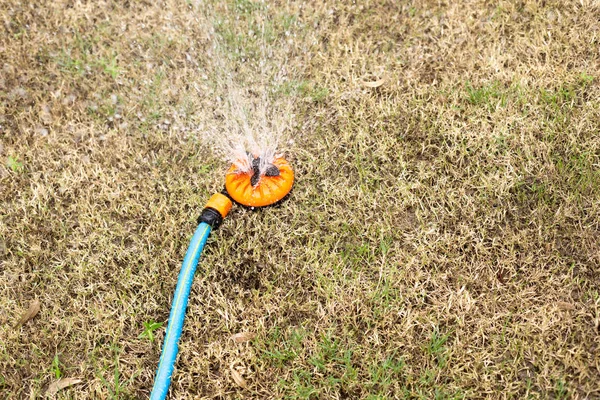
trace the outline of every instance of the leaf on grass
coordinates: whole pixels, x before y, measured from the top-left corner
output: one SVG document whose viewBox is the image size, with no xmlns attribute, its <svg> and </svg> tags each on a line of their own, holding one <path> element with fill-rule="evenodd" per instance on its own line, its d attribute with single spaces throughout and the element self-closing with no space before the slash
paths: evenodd
<svg viewBox="0 0 600 400">
<path fill-rule="evenodd" d="M 241 332 L 231 336 L 231 339 L 236 343 L 240 343 L 252 340 L 256 337 L 256 334 L 251 332 Z"/>
<path fill-rule="evenodd" d="M 40 310 L 41 305 L 40 301 L 36 299 L 30 305 L 28 309 L 22 316 L 15 326 L 15 328 L 18 328 L 36 316 Z"/>
<path fill-rule="evenodd" d="M 59 380 L 50 384 L 46 392 L 46 396 L 53 396 L 59 391 L 66 388 L 71 386 L 82 382 L 82 380 L 81 379 L 73 378 L 62 378 L 64 379 L 59 379 Z"/>
<path fill-rule="evenodd" d="M 236 384 L 241 387 L 243 388 L 247 388 L 247 384 L 246 380 L 242 377 L 240 373 L 236 371 L 233 367 L 230 368 L 232 376 L 232 377 Z"/>
<path fill-rule="evenodd" d="M 381 86 L 385 83 L 385 79 L 381 78 L 383 79 L 381 79 L 374 81 L 365 81 L 364 80 L 363 85 L 370 88 L 376 88 Z"/>
<path fill-rule="evenodd" d="M 575 308 L 576 307 L 572 304 L 567 302 L 558 301 L 557 303 L 557 307 L 562 310 L 574 310 Z"/>
</svg>

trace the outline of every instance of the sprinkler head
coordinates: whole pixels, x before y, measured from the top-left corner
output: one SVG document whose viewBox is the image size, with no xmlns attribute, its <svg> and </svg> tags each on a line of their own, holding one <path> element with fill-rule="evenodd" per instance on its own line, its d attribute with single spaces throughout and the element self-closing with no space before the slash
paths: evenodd
<svg viewBox="0 0 600 400">
<path fill-rule="evenodd" d="M 260 181 L 261 176 L 260 169 L 261 157 L 255 157 L 252 162 L 252 171 L 253 173 L 251 177 L 250 182 L 253 187 L 256 187 Z M 279 168 L 272 164 L 267 164 L 264 176 L 270 177 L 279 176 L 280 174 Z"/>
<path fill-rule="evenodd" d="M 272 162 L 267 164 L 262 173 L 260 168 L 261 162 L 260 156 L 252 159 L 252 168 L 247 171 L 242 171 L 233 164 L 227 173 L 225 185 L 227 192 L 232 199 L 238 203 L 250 207 L 261 207 L 273 204 L 284 198 L 290 191 L 292 187 L 294 179 L 294 173 L 289 163 L 282 157 L 276 157 Z"/>
</svg>

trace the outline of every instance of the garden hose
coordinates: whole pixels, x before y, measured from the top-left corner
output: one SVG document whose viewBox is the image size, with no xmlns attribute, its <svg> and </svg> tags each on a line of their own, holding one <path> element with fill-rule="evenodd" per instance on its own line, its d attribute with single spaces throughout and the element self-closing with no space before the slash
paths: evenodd
<svg viewBox="0 0 600 400">
<path fill-rule="evenodd" d="M 211 196 L 198 219 L 198 226 L 191 240 L 185 256 L 183 262 L 176 287 L 153 389 L 150 396 L 150 400 L 163 400 L 167 396 L 178 352 L 178 345 L 182 330 L 191 287 L 200 256 L 212 229 L 217 229 L 231 209 L 234 201 L 244 206 L 251 207 L 261 207 L 273 204 L 285 198 L 290 191 L 294 181 L 294 174 L 292 168 L 285 159 L 280 157 L 267 164 L 263 174 L 259 170 L 260 158 L 254 157 L 251 169 L 244 171 L 235 166 L 231 167 L 226 176 L 226 182 L 224 190 Z"/>
</svg>

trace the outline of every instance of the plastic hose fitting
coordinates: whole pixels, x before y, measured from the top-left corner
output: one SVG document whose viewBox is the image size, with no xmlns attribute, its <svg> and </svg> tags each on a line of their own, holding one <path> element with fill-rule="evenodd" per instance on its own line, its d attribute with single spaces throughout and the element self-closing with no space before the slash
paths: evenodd
<svg viewBox="0 0 600 400">
<path fill-rule="evenodd" d="M 230 198 L 226 195 L 222 193 L 214 193 L 209 200 L 198 219 L 198 224 L 203 222 L 208 224 L 214 229 L 218 228 L 231 209 L 233 204 Z"/>
</svg>

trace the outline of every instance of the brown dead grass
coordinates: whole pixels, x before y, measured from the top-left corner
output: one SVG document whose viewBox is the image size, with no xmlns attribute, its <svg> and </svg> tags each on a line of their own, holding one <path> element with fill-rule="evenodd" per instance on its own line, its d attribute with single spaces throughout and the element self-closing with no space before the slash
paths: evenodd
<svg viewBox="0 0 600 400">
<path fill-rule="evenodd" d="M 290 155 L 298 175 L 292 198 L 278 207 L 253 212 L 237 208 L 209 242 L 194 283 L 170 398 L 580 398 L 600 398 L 600 142 L 598 131 L 600 116 L 600 7 L 596 1 L 581 1 L 465 2 L 275 2 L 267 11 L 246 0 L 214 7 L 223 20 L 230 65 L 241 85 L 252 85 L 256 69 L 255 42 L 242 36 L 257 18 L 272 18 L 274 38 L 289 45 L 268 59 L 272 66 L 285 61 L 298 75 L 282 93 L 296 98 L 295 146 Z M 151 389 L 165 327 L 155 331 L 155 342 L 140 336 L 147 321 L 166 322 L 179 266 L 203 202 L 222 185 L 224 166 L 196 137 L 195 125 L 215 109 L 208 36 L 199 3 L 27 2 L 7 0 L 0 3 L 0 360 L 0 398 L 39 398 L 59 376 L 83 381 L 58 393 L 59 398 L 145 398 Z M 40 314 L 17 329 L 13 327 L 35 298 L 41 301 Z M 256 333 L 255 339 L 237 344 L 231 337 L 240 332 Z M 384 78 L 386 83 L 374 89 L 363 84 Z"/>
</svg>

